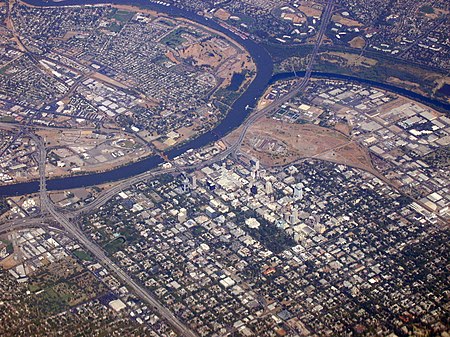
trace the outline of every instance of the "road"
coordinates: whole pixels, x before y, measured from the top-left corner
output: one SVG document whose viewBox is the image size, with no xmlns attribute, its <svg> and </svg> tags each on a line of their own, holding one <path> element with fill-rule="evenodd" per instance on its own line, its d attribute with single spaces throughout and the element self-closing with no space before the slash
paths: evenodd
<svg viewBox="0 0 450 337">
<path fill-rule="evenodd" d="M 329 0 L 323 12 L 321 27 L 319 31 L 316 43 L 307 66 L 305 77 L 295 86 L 294 90 L 264 108 L 253 113 L 243 124 L 238 140 L 224 151 L 208 160 L 198 164 L 179 167 L 161 168 L 138 175 L 123 181 L 111 188 L 99 194 L 96 200 L 82 209 L 66 214 L 58 211 L 48 196 L 46 185 L 45 168 L 47 155 L 43 139 L 35 135 L 29 135 L 37 145 L 37 160 L 39 168 L 41 210 L 47 212 L 61 227 L 69 235 L 74 238 L 101 263 L 111 271 L 137 295 L 143 300 L 151 305 L 158 313 L 162 317 L 168 321 L 175 330 L 185 337 L 198 337 L 196 333 L 191 330 L 158 301 L 150 292 L 135 281 L 104 253 L 103 249 L 89 239 L 73 220 L 82 214 L 87 213 L 100 207 L 122 190 L 128 188 L 133 184 L 143 180 L 151 179 L 163 174 L 196 170 L 222 160 L 231 154 L 235 155 L 240 147 L 248 129 L 255 122 L 295 96 L 305 88 L 311 76 L 314 61 L 318 52 L 332 12 L 333 0 Z M 33 218 L 26 220 L 18 220 L 5 224 L 0 225 L 0 232 L 14 228 L 19 228 L 25 224 L 36 225 L 43 224 L 48 218 Z"/>
<path fill-rule="evenodd" d="M 418 44 L 427 36 L 434 30 L 447 21 L 446 17 L 444 17 L 440 19 L 433 25 L 428 29 L 422 33 L 419 37 L 415 38 L 413 43 L 412 43 L 406 48 L 401 52 L 398 55 L 398 57 L 403 57 L 407 52 Z"/>
<path fill-rule="evenodd" d="M 251 114 L 243 124 L 238 139 L 225 150 L 210 159 L 194 165 L 166 168 L 158 168 L 152 171 L 146 172 L 122 181 L 113 187 L 101 192 L 93 202 L 81 209 L 67 213 L 59 212 L 51 201 L 46 190 L 46 180 L 45 176 L 46 154 L 45 145 L 42 139 L 35 135 L 29 135 L 37 145 L 37 160 L 39 165 L 41 209 L 49 214 L 36 218 L 19 219 L 0 224 L 0 233 L 27 227 L 50 227 L 49 223 L 55 220 L 66 233 L 77 240 L 99 262 L 111 271 L 122 282 L 141 299 L 152 306 L 161 317 L 168 321 L 171 326 L 184 337 L 197 337 L 198 335 L 177 318 L 169 309 L 165 307 L 144 287 L 139 284 L 106 255 L 102 248 L 90 240 L 78 226 L 76 221 L 81 215 L 89 213 L 102 206 L 121 191 L 140 181 L 153 179 L 163 174 L 170 174 L 192 170 L 196 170 L 222 160 L 230 155 L 235 156 L 241 146 L 247 131 L 257 120 L 273 111 L 297 95 L 305 89 L 311 77 L 314 64 L 328 24 L 332 14 L 333 0 L 329 0 L 322 14 L 321 25 L 316 42 L 307 65 L 305 75 L 292 91 L 273 102 L 266 107 Z M 383 179 L 387 183 L 389 182 Z"/>
<path fill-rule="evenodd" d="M 299 83 L 287 94 L 274 101 L 266 107 L 252 114 L 242 125 L 242 129 L 238 139 L 232 146 L 233 150 L 232 153 L 236 154 L 241 145 L 246 133 L 250 126 L 256 122 L 259 119 L 268 114 L 300 93 L 306 86 L 310 80 L 315 60 L 322 42 L 324 35 L 332 14 L 332 10 L 334 6 L 333 0 L 328 0 L 321 17 L 321 23 L 316 42 L 307 65 L 305 75 Z"/>
<path fill-rule="evenodd" d="M 148 290 L 137 283 L 114 262 L 112 261 L 98 245 L 90 240 L 78 226 L 71 222 L 67 215 L 58 212 L 54 206 L 48 195 L 46 188 L 45 168 L 46 162 L 46 154 L 45 145 L 42 139 L 35 135 L 30 135 L 37 145 L 37 160 L 39 165 L 40 183 L 40 189 L 41 209 L 46 211 L 56 220 L 69 236 L 75 238 L 78 242 L 84 246 L 86 250 L 92 254 L 96 259 L 100 263 L 111 271 L 139 297 L 144 301 L 151 305 L 158 314 L 163 318 L 168 321 L 171 326 L 184 337 L 199 337 L 196 333 L 191 330 L 183 323 L 174 316 L 172 312 L 161 304 Z"/>
<path fill-rule="evenodd" d="M 115 195 L 122 190 L 127 188 L 138 181 L 154 178 L 162 174 L 169 173 L 173 173 L 177 171 L 195 170 L 213 163 L 222 160 L 230 154 L 235 155 L 239 149 L 249 127 L 262 117 L 277 109 L 281 105 L 293 98 L 302 90 L 305 88 L 310 79 L 315 59 L 317 55 L 325 33 L 326 29 L 331 17 L 332 11 L 334 5 L 333 0 L 328 0 L 325 8 L 322 14 L 321 23 L 317 39 L 307 66 L 305 75 L 297 86 L 289 93 L 268 105 L 264 108 L 250 115 L 242 125 L 242 129 L 238 139 L 235 143 L 231 145 L 224 151 L 210 159 L 197 165 L 165 169 L 158 168 L 158 169 L 140 174 L 128 179 L 124 180 L 114 187 L 100 194 L 94 202 L 82 209 L 72 212 L 71 218 L 76 217 L 83 213 L 87 213 L 99 207 L 104 204 Z"/>
<path fill-rule="evenodd" d="M 71 212 L 68 218 L 73 219 L 79 216 L 90 212 L 105 204 L 109 200 L 123 190 L 140 181 L 144 180 L 153 179 L 160 175 L 192 170 L 196 170 L 222 160 L 231 154 L 234 156 L 239 149 L 249 127 L 262 117 L 277 109 L 281 105 L 293 98 L 302 90 L 305 88 L 311 77 L 313 66 L 325 33 L 326 29 L 331 17 L 332 11 L 334 5 L 333 0 L 328 0 L 327 4 L 322 15 L 321 24 L 317 39 L 307 66 L 306 72 L 300 83 L 289 93 L 279 99 L 274 101 L 266 107 L 251 114 L 243 124 L 238 140 L 224 151 L 212 158 L 196 165 L 177 167 L 166 169 L 161 168 L 140 174 L 122 181 L 115 186 L 99 194 L 94 202 L 79 210 Z"/>
<path fill-rule="evenodd" d="M 40 217 L 38 218 L 28 218 L 18 219 L 10 221 L 0 224 L 0 234 L 8 232 L 15 230 L 29 228 L 49 228 L 53 230 L 61 230 L 54 226 L 50 225 L 53 219 L 46 217 Z"/>
</svg>

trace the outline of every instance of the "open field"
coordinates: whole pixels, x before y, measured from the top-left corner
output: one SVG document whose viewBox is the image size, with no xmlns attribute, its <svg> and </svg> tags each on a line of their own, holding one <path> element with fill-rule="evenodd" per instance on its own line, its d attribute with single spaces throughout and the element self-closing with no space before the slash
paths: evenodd
<svg viewBox="0 0 450 337">
<path fill-rule="evenodd" d="M 450 83 L 448 74 L 437 71 L 439 70 L 428 69 L 416 64 L 409 64 L 401 60 L 396 60 L 371 52 L 365 51 L 363 57 L 347 48 L 338 48 L 331 46 L 327 46 L 319 53 L 316 66 L 315 71 L 348 75 L 383 83 L 390 83 L 415 92 L 428 97 L 446 100 L 441 94 L 440 98 L 437 93 L 444 83 Z M 306 56 L 302 48 L 287 47 L 283 49 L 270 45 L 268 47 L 275 60 L 275 72 L 278 73 L 304 70 L 306 62 Z M 363 41 L 354 41 L 354 45 L 358 43 L 361 47 Z"/>
<path fill-rule="evenodd" d="M 193 137 L 197 134 L 200 123 L 196 123 L 189 127 L 183 127 L 176 130 L 177 138 L 169 138 L 165 140 L 157 139 L 152 142 L 153 146 L 159 151 L 164 151 L 173 146 L 178 145 L 184 142 Z"/>
<path fill-rule="evenodd" d="M 315 2 L 305 1 L 306 2 L 302 2 L 302 5 L 298 7 L 298 10 L 302 12 L 307 16 L 312 17 L 320 17 L 322 13 L 322 10 L 323 6 L 321 5 L 316 4 Z"/>
<path fill-rule="evenodd" d="M 325 60 L 333 63 L 337 63 L 345 67 L 370 67 L 375 66 L 378 62 L 377 60 L 363 56 L 361 56 L 356 54 L 339 52 L 328 52 L 319 54 L 321 58 Z"/>
<path fill-rule="evenodd" d="M 436 86 L 433 90 L 433 94 L 437 94 L 445 85 L 450 85 L 450 76 L 445 76 L 447 77 L 443 77 L 435 81 L 436 85 Z M 450 103 L 450 96 L 447 95 L 445 100 Z"/>
<path fill-rule="evenodd" d="M 409 81 L 399 79 L 399 78 L 391 76 L 392 77 L 388 77 L 386 81 L 389 83 L 397 84 L 397 85 L 401 86 L 414 87 L 418 89 L 416 90 L 420 90 L 419 86 L 417 83 Z"/>
<path fill-rule="evenodd" d="M 148 14 L 149 14 L 156 17 L 157 16 L 161 13 L 151 10 L 147 9 L 144 9 L 140 7 L 129 5 L 120 5 L 116 4 L 112 6 L 122 11 L 137 12 Z"/>
<path fill-rule="evenodd" d="M 220 19 L 225 21 L 229 19 L 231 15 L 229 12 L 221 8 L 219 8 L 214 14 L 214 16 Z"/>
<path fill-rule="evenodd" d="M 339 14 L 336 14 L 332 16 L 332 21 L 339 23 L 346 26 L 355 27 L 360 27 L 364 25 L 358 21 L 343 17 L 343 16 Z"/>
<path fill-rule="evenodd" d="M 365 42 L 362 38 L 356 38 L 350 41 L 352 48 L 348 47 L 327 45 L 321 47 L 314 70 L 322 72 L 342 74 L 384 83 L 393 83 L 395 77 L 402 82 L 395 83 L 401 87 L 418 93 L 422 95 L 443 100 L 448 100 L 444 97 L 437 95 L 437 92 L 445 82 L 450 83 L 448 74 L 436 69 L 431 69 L 419 64 L 384 55 L 373 51 L 364 50 L 364 57 L 360 57 L 361 52 L 360 48 L 364 46 Z M 272 44 L 264 44 L 274 60 L 275 73 L 298 71 L 305 70 L 308 55 L 311 51 L 311 45 L 293 46 L 279 46 Z"/>
<path fill-rule="evenodd" d="M 366 43 L 363 37 L 358 36 L 349 41 L 349 45 L 353 48 L 355 48 L 360 49 L 364 47 Z"/>
<path fill-rule="evenodd" d="M 306 124 L 294 124 L 286 123 L 267 118 L 264 118 L 248 130 L 242 146 L 241 151 L 250 156 L 258 158 L 263 165 L 272 166 L 276 166 L 288 164 L 304 158 L 314 158 L 349 165 L 349 166 L 361 168 L 368 171 L 373 171 L 369 155 L 367 151 L 338 131 L 321 127 L 316 125 Z M 226 140 L 231 143 L 236 139 L 240 129 L 236 129 Z"/>
<path fill-rule="evenodd" d="M 192 58 L 195 64 L 201 66 L 205 65 L 209 66 L 214 69 L 220 65 L 220 63 L 229 58 L 236 55 L 237 51 L 231 46 L 218 39 L 214 38 L 208 41 L 199 43 L 191 44 L 187 47 L 182 49 L 180 52 L 180 56 L 185 59 Z"/>
</svg>

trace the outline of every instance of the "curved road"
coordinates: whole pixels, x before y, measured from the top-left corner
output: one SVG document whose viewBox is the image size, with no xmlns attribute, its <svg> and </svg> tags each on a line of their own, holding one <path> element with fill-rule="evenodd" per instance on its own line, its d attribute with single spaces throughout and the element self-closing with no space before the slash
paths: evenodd
<svg viewBox="0 0 450 337">
<path fill-rule="evenodd" d="M 46 158 L 46 154 L 45 145 L 42 139 L 35 135 L 31 135 L 32 139 L 36 142 L 38 150 L 38 158 L 40 178 L 40 191 L 41 209 L 47 211 L 61 226 L 69 235 L 77 240 L 96 258 L 96 260 L 105 266 L 111 271 L 138 296 L 153 307 L 156 312 L 162 317 L 168 321 L 170 325 L 184 337 L 198 337 L 198 335 L 190 329 L 173 315 L 171 311 L 165 307 L 144 287 L 140 285 L 130 276 L 121 269 L 117 264 L 113 262 L 97 244 L 89 240 L 80 228 L 71 222 L 66 215 L 58 212 L 48 196 L 46 188 L 45 170 Z"/>
<path fill-rule="evenodd" d="M 306 70 L 305 75 L 297 86 L 294 87 L 291 92 L 271 103 L 271 104 L 252 115 L 242 124 L 243 128 L 237 141 L 232 147 L 235 147 L 234 152 L 238 150 L 242 142 L 249 127 L 255 122 L 263 116 L 269 113 L 281 105 L 285 103 L 297 95 L 306 87 L 311 77 L 313 66 L 321 44 L 327 27 L 332 14 L 333 4 L 333 0 L 328 0 L 325 8 L 322 14 L 321 20 L 321 24 L 317 39 L 310 57 Z"/>
<path fill-rule="evenodd" d="M 320 29 L 316 43 L 310 58 L 305 76 L 297 86 L 289 93 L 260 110 L 249 116 L 242 125 L 243 128 L 240 133 L 238 140 L 224 151 L 212 158 L 208 160 L 196 165 L 165 169 L 158 168 L 158 169 L 141 174 L 125 180 L 114 187 L 100 194 L 95 201 L 82 209 L 71 213 L 76 216 L 83 213 L 87 213 L 99 207 L 107 202 L 111 198 L 122 190 L 127 188 L 138 181 L 150 179 L 166 173 L 173 173 L 177 171 L 184 171 L 195 170 L 209 165 L 215 162 L 222 160 L 231 154 L 236 154 L 240 147 L 248 129 L 253 124 L 259 119 L 273 111 L 286 102 L 296 96 L 299 92 L 305 88 L 311 77 L 314 62 L 318 52 L 324 36 L 326 28 L 330 20 L 334 4 L 332 0 L 328 0 L 327 4 L 323 12 Z"/>
<path fill-rule="evenodd" d="M 293 91 L 253 114 L 244 122 L 238 140 L 224 151 L 210 159 L 196 165 L 180 167 L 172 167 L 168 169 L 159 168 L 155 170 L 143 173 L 123 181 L 114 187 L 101 193 L 94 202 L 80 210 L 67 214 L 59 212 L 49 198 L 46 187 L 45 168 L 47 154 L 43 140 L 35 135 L 30 135 L 37 146 L 37 158 L 40 176 L 39 189 L 41 204 L 41 209 L 46 211 L 52 218 L 56 220 L 66 233 L 80 242 L 95 258 L 109 269 L 137 295 L 143 300 L 153 306 L 160 316 L 167 320 L 173 328 L 185 337 L 198 337 L 198 335 L 178 319 L 170 310 L 165 307 L 144 287 L 139 284 L 108 257 L 102 249 L 95 243 L 91 241 L 71 219 L 80 215 L 98 208 L 122 190 L 139 181 L 154 178 L 159 175 L 178 171 L 195 170 L 221 160 L 231 154 L 236 154 L 241 145 L 247 131 L 250 126 L 261 117 L 272 111 L 296 95 L 305 88 L 311 76 L 312 68 L 330 18 L 333 6 L 333 0 L 328 0 L 322 15 L 321 26 L 315 46 L 310 58 L 305 76 Z M 38 225 L 49 218 L 32 218 L 28 220 L 20 220 L 0 225 L 0 231 L 19 228 L 25 224 Z"/>
</svg>

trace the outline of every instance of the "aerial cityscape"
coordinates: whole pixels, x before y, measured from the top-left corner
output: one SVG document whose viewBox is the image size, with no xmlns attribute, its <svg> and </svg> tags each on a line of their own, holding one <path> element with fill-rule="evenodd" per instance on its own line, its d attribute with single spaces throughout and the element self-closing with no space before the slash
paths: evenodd
<svg viewBox="0 0 450 337">
<path fill-rule="evenodd" d="M 441 0 L 0 0 L 0 336 L 273 337 L 325 336 L 450 337 L 450 2 Z"/>
</svg>

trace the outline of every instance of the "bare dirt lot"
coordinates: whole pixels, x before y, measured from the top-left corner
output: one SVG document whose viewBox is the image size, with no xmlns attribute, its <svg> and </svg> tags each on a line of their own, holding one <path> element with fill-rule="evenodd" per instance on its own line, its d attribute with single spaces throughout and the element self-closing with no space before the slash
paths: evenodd
<svg viewBox="0 0 450 337">
<path fill-rule="evenodd" d="M 1 267 L 5 269 L 9 269 L 14 267 L 20 264 L 21 260 L 17 260 L 13 257 L 15 257 L 15 254 L 12 254 L 10 255 L 0 262 L 0 267 Z"/>
<path fill-rule="evenodd" d="M 309 1 L 305 1 L 300 4 L 302 5 L 298 7 L 298 11 L 299 10 L 309 17 L 315 16 L 316 17 L 320 17 L 322 13 L 323 6 L 315 2 Z"/>
<path fill-rule="evenodd" d="M 218 39 L 213 38 L 212 40 L 200 43 L 194 44 L 189 45 L 187 48 L 183 48 L 180 52 L 180 56 L 185 59 L 188 58 L 192 58 L 196 64 L 200 66 L 204 65 L 208 65 L 214 69 L 218 67 L 224 60 L 237 54 L 237 50 L 230 45 Z"/>
<path fill-rule="evenodd" d="M 349 45 L 353 48 L 357 48 L 360 49 L 364 47 L 366 43 L 363 37 L 358 36 L 349 41 Z"/>
<path fill-rule="evenodd" d="M 220 19 L 225 21 L 229 19 L 230 15 L 231 16 L 229 12 L 221 8 L 219 8 L 214 14 L 214 16 Z"/>
<path fill-rule="evenodd" d="M 343 164 L 364 169 L 368 171 L 374 171 L 368 152 L 353 141 L 338 131 L 310 124 L 293 124 L 277 121 L 273 119 L 264 118 L 250 128 L 247 133 L 242 146 L 241 151 L 260 160 L 263 165 L 272 166 L 285 165 L 303 158 L 314 158 Z M 236 139 L 240 131 L 240 128 L 227 137 L 227 142 L 233 143 Z"/>
<path fill-rule="evenodd" d="M 359 22 L 348 18 L 346 18 L 338 14 L 336 14 L 332 16 L 332 21 L 339 23 L 346 26 L 355 27 L 360 27 L 363 25 Z"/>
</svg>

